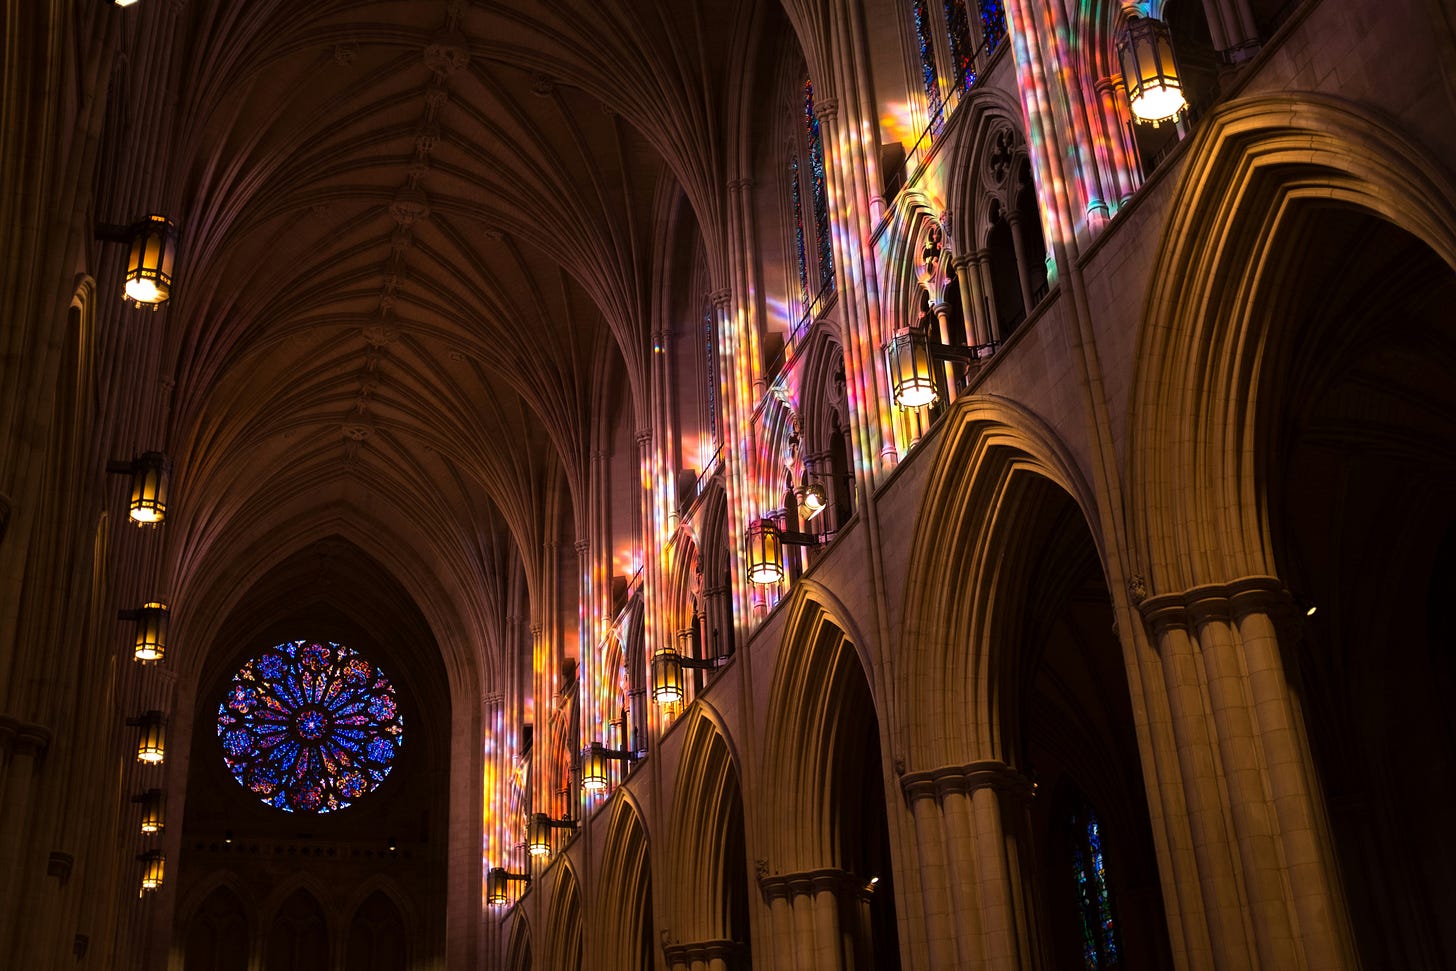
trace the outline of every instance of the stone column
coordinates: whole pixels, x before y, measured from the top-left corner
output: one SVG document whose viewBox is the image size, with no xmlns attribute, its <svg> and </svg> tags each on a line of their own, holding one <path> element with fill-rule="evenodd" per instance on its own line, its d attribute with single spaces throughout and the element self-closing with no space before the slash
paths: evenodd
<svg viewBox="0 0 1456 971">
<path fill-rule="evenodd" d="M 1149 767 L 1159 774 L 1172 768 L 1181 782 L 1181 799 L 1159 811 L 1173 843 L 1191 846 L 1195 873 L 1165 872 L 1165 894 L 1200 902 L 1211 953 L 1189 966 L 1214 967 L 1344 969 L 1358 964 L 1335 864 L 1333 847 L 1298 702 L 1286 678 L 1279 633 L 1296 615 L 1279 581 L 1270 577 L 1251 577 L 1146 599 L 1140 606 L 1157 652 L 1145 684 L 1166 696 L 1151 708 L 1167 710 L 1170 720 L 1151 724 L 1148 731 L 1173 737 L 1151 739 L 1155 751 L 1176 753 L 1176 765 Z"/>
</svg>

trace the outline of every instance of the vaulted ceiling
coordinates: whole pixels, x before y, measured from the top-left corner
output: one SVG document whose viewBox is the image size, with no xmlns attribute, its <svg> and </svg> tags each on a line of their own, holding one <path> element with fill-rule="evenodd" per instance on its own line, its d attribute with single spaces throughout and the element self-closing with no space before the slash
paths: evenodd
<svg viewBox="0 0 1456 971">
<path fill-rule="evenodd" d="M 763 2 L 397 0 L 393 2 L 253 0 L 246 4 L 177 3 L 169 34 L 134 34 L 131 44 L 165 43 L 173 53 L 165 106 L 133 97 L 117 156 L 149 164 L 154 187 L 183 223 L 178 286 L 161 339 L 171 384 L 165 419 L 187 508 L 176 552 L 178 571 L 213 592 L 243 587 L 304 543 L 342 532 L 400 571 L 417 600 L 453 604 L 455 627 L 492 626 L 513 570 L 533 583 L 544 541 L 572 542 L 582 527 L 592 455 L 645 404 L 650 336 L 677 256 L 664 252 L 668 227 L 688 225 L 708 274 L 720 273 L 727 184 L 763 37 L 785 26 L 779 8 Z M 170 126 L 170 144 L 150 160 L 131 133 Z"/>
</svg>

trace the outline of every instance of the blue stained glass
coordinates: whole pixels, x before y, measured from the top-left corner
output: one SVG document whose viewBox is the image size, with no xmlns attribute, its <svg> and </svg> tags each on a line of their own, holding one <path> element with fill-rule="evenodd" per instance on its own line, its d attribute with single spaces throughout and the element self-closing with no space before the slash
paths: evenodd
<svg viewBox="0 0 1456 971">
<path fill-rule="evenodd" d="M 287 811 L 326 813 L 344 808 L 368 793 L 387 776 L 402 742 L 403 728 L 394 687 L 380 669 L 351 649 L 339 644 L 300 640 L 275 646 L 245 664 L 231 682 L 218 709 L 218 732 L 227 766 L 239 783 L 267 804 Z"/>
<path fill-rule="evenodd" d="M 994 51 L 1007 32 L 1006 15 L 1003 0 L 978 0 L 980 15 L 987 50 Z"/>
<path fill-rule="evenodd" d="M 1094 812 L 1088 807 L 1074 814 L 1072 821 L 1072 852 L 1084 962 L 1087 971 L 1110 971 L 1119 967 L 1119 951 L 1101 840 L 1100 824 Z"/>
<path fill-rule="evenodd" d="M 814 111 L 812 80 L 806 77 L 804 81 L 804 108 L 809 151 L 809 159 L 816 237 L 820 288 L 824 290 L 832 288 L 834 281 L 834 270 L 825 166 L 825 154 L 820 123 Z"/>
<path fill-rule="evenodd" d="M 964 0 L 945 0 L 944 7 L 951 51 L 957 81 L 964 90 L 969 90 L 976 82 L 975 58 L 977 46 L 972 39 Z"/>
<path fill-rule="evenodd" d="M 929 15 L 928 0 L 915 0 L 914 7 L 915 26 L 918 39 L 923 81 L 927 102 L 927 116 L 934 122 L 939 118 L 942 106 L 938 75 L 936 68 Z"/>
</svg>

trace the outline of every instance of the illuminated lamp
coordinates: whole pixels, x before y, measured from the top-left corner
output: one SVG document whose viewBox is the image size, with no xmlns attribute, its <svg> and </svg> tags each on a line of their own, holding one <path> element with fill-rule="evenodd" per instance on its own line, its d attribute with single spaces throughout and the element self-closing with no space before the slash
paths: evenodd
<svg viewBox="0 0 1456 971">
<path fill-rule="evenodd" d="M 157 710 L 150 710 L 141 716 L 127 720 L 127 726 L 137 727 L 142 730 L 138 741 L 137 760 L 144 763 L 159 764 L 164 760 L 164 727 L 165 721 L 163 713 Z"/>
<path fill-rule="evenodd" d="M 163 215 L 152 214 L 132 226 L 131 248 L 124 280 L 125 300 L 139 306 L 155 310 L 170 298 L 173 269 L 176 252 L 176 231 L 173 222 Z"/>
<path fill-rule="evenodd" d="M 828 501 L 825 489 L 817 483 L 812 483 L 807 485 L 799 487 L 796 491 L 801 519 L 806 522 L 811 521 L 824 511 L 827 507 Z"/>
<path fill-rule="evenodd" d="M 165 862 L 165 858 L 161 850 L 152 850 L 138 857 L 144 864 L 141 886 L 143 892 L 154 892 L 160 889 L 163 883 Z"/>
<path fill-rule="evenodd" d="M 582 788 L 588 791 L 597 792 L 606 790 L 609 782 L 608 773 L 608 763 L 612 761 L 620 761 L 632 764 L 639 758 L 636 752 L 608 749 L 600 742 L 592 742 L 584 749 L 582 759 Z"/>
<path fill-rule="evenodd" d="M 663 648 L 655 652 L 651 664 L 651 676 L 653 699 L 659 705 L 675 704 L 681 702 L 684 696 L 681 656 L 676 651 L 669 648 Z"/>
<path fill-rule="evenodd" d="M 746 538 L 746 547 L 748 579 L 754 584 L 770 584 L 779 582 L 784 574 L 781 544 L 781 532 L 774 523 L 766 519 L 761 519 L 749 525 Z"/>
<path fill-rule="evenodd" d="M 128 7 L 134 5 L 138 0 L 114 0 L 114 5 L 121 7 Z"/>
<path fill-rule="evenodd" d="M 527 829 L 527 846 L 530 855 L 534 857 L 549 857 L 552 851 L 551 840 L 551 830 L 556 829 L 575 829 L 576 823 L 571 820 L 553 820 L 547 813 L 534 813 L 528 818 Z"/>
<path fill-rule="evenodd" d="M 528 883 L 530 879 L 529 874 L 519 874 L 511 872 L 502 867 L 494 867 L 488 870 L 486 881 L 486 900 L 488 905 L 498 907 L 506 906 L 510 903 L 509 886 L 512 881 Z"/>
<path fill-rule="evenodd" d="M 161 661 L 165 653 L 168 625 L 168 608 L 165 603 L 151 602 L 138 609 L 118 612 L 118 619 L 136 621 L 136 628 L 134 646 L 134 658 L 141 662 Z"/>
<path fill-rule="evenodd" d="M 140 832 L 144 834 L 153 834 L 161 832 L 164 827 L 164 815 L 165 803 L 163 790 L 154 788 L 148 790 L 144 793 L 133 797 L 133 802 L 141 805 Z"/>
<path fill-rule="evenodd" d="M 938 396 L 932 371 L 932 358 L 927 334 L 919 328 L 901 328 L 896 331 L 885 349 L 894 401 L 902 408 L 924 407 L 934 403 Z"/>
<path fill-rule="evenodd" d="M 1175 59 L 1170 31 L 1163 21 L 1150 18 L 1130 17 L 1117 42 L 1117 52 L 1132 115 L 1139 122 L 1155 126 L 1174 118 L 1186 108 L 1187 104 Z"/>
<path fill-rule="evenodd" d="M 170 468 L 170 464 L 164 454 L 159 452 L 147 452 L 130 462 L 113 462 L 108 464 L 108 471 L 113 474 L 131 475 L 131 496 L 128 507 L 129 519 L 139 526 L 156 526 L 165 520 Z"/>
</svg>

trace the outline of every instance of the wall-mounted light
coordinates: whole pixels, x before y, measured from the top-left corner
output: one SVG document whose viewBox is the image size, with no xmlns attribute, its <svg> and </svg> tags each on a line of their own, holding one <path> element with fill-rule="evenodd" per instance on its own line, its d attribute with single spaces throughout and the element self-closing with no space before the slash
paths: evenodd
<svg viewBox="0 0 1456 971">
<path fill-rule="evenodd" d="M 128 509 L 129 519 L 139 526 L 157 526 L 165 520 L 170 472 L 170 464 L 164 454 L 159 452 L 146 452 L 131 462 L 110 462 L 107 467 L 109 473 L 130 475 L 132 488 Z"/>
<path fill-rule="evenodd" d="M 796 496 L 801 520 L 805 522 L 811 521 L 819 515 L 827 508 L 828 502 L 826 491 L 823 486 L 817 483 L 810 483 L 794 489 Z"/>
<path fill-rule="evenodd" d="M 529 874 L 520 874 L 509 871 L 502 867 L 493 867 L 488 870 L 486 880 L 486 901 L 488 905 L 496 907 L 507 906 L 510 902 L 510 883 L 514 881 L 529 884 L 530 878 Z"/>
<path fill-rule="evenodd" d="M 1117 52 L 1132 115 L 1139 122 L 1157 126 L 1162 122 L 1174 119 L 1186 108 L 1187 103 L 1174 55 L 1171 34 L 1165 22 L 1152 18 L 1130 17 L 1117 42 Z"/>
<path fill-rule="evenodd" d="M 141 220 L 128 226 L 101 225 L 97 229 L 97 238 L 105 241 L 126 242 L 130 248 L 124 283 L 124 299 L 136 306 L 156 310 L 170 298 L 177 244 L 176 226 L 171 220 L 162 214 L 150 214 Z"/>
<path fill-rule="evenodd" d="M 165 857 L 161 850 L 152 850 L 137 857 L 144 864 L 141 882 L 141 889 L 145 892 L 155 892 L 162 887 L 164 879 Z"/>
<path fill-rule="evenodd" d="M 584 790 L 598 792 L 606 790 L 609 782 L 609 762 L 619 761 L 631 764 L 639 759 L 637 753 L 625 750 L 608 749 L 601 743 L 593 741 L 582 752 L 582 778 L 581 783 Z"/>
<path fill-rule="evenodd" d="M 529 854 L 534 857 L 549 857 L 552 851 L 551 832 L 555 829 L 575 830 L 576 822 L 569 819 L 555 820 L 545 813 L 534 813 L 529 817 L 527 827 L 527 843 Z"/>
<path fill-rule="evenodd" d="M 138 609 L 118 611 L 118 619 L 134 621 L 136 625 L 134 644 L 134 658 L 141 662 L 153 662 L 162 660 L 165 654 L 168 626 L 168 608 L 165 603 L 151 602 Z"/>
<path fill-rule="evenodd" d="M 140 832 L 144 834 L 153 834 L 161 832 L 164 827 L 165 798 L 162 790 L 154 788 L 133 797 L 132 801 L 140 805 Z"/>
<path fill-rule="evenodd" d="M 783 545 L 802 546 L 817 546 L 823 538 L 814 534 L 780 529 L 771 519 L 761 519 L 749 525 L 745 539 L 747 570 L 749 581 L 756 584 L 772 584 L 782 580 L 784 573 L 782 550 Z"/>
<path fill-rule="evenodd" d="M 126 724 L 131 727 L 139 727 L 141 731 L 138 742 L 137 760 L 144 763 L 159 764 L 164 761 L 164 734 L 165 718 L 162 712 L 157 710 L 150 710 L 138 717 L 128 719 Z"/>
<path fill-rule="evenodd" d="M 134 5 L 138 0 L 114 0 L 114 5 L 121 7 L 128 7 Z"/>
<path fill-rule="evenodd" d="M 901 408 L 918 408 L 933 404 L 939 397 L 933 365 L 937 361 L 949 361 L 964 364 L 976 364 L 996 350 L 996 342 L 972 347 L 953 347 L 932 343 L 929 333 L 924 328 L 910 327 L 896 330 L 890 341 L 884 348 L 894 402 Z"/>
<path fill-rule="evenodd" d="M 696 659 L 669 648 L 663 648 L 654 653 L 651 666 L 651 676 L 653 700 L 660 705 L 675 704 L 683 701 L 684 689 L 683 669 L 716 670 L 725 659 Z M 691 631 L 686 631 L 687 639 L 680 636 L 680 640 L 691 640 Z"/>
</svg>

